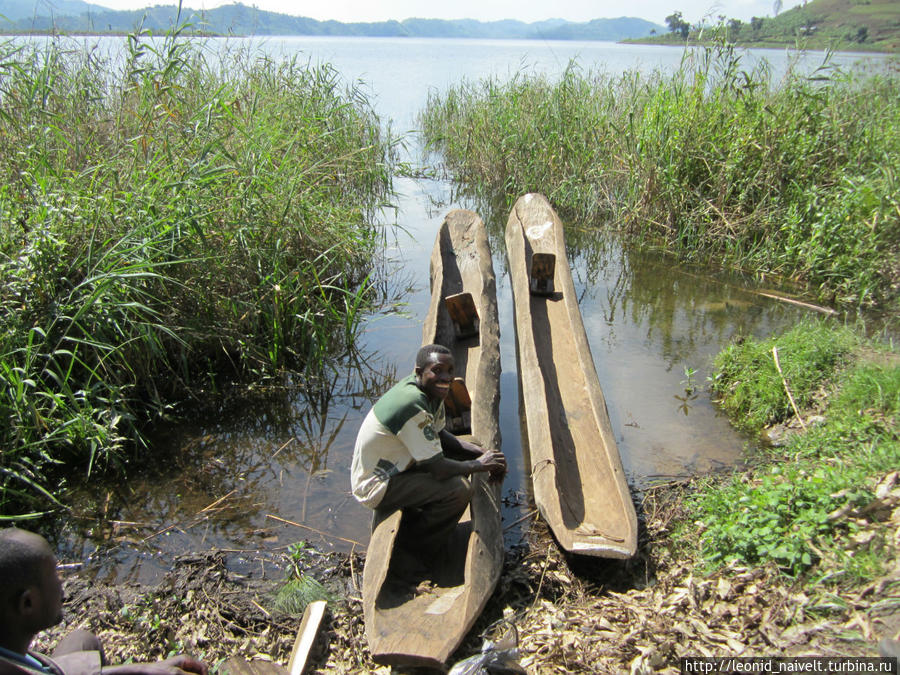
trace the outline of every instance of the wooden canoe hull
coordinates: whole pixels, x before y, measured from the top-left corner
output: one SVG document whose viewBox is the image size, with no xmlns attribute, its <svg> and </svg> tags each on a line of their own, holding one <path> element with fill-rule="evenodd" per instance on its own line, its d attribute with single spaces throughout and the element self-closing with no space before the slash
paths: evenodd
<svg viewBox="0 0 900 675">
<path fill-rule="evenodd" d="M 535 503 L 562 547 L 569 552 L 620 559 L 630 558 L 636 551 L 637 519 L 587 339 L 566 254 L 563 225 L 547 199 L 536 193 L 522 196 L 513 207 L 507 223 L 506 242 L 514 304 L 520 386 L 525 419 L 523 445 L 527 446 Z M 532 282 L 532 260 L 539 253 L 536 274 L 548 269 L 552 275 L 549 295 L 543 280 Z M 555 258 L 555 265 L 547 265 L 547 253 Z"/>
<path fill-rule="evenodd" d="M 373 659 L 382 664 L 442 668 L 477 619 L 499 580 L 504 553 L 500 506 L 500 484 L 489 482 L 485 473 L 473 474 L 474 495 L 469 508 L 461 520 L 448 559 L 434 562 L 434 576 L 440 580 L 433 589 L 415 596 L 391 579 L 390 562 L 401 519 L 401 511 L 396 511 L 374 526 L 366 556 L 363 578 L 363 599 L 366 636 Z M 447 215 L 438 232 L 431 260 L 432 301 L 423 327 L 423 344 L 442 343 L 453 351 L 457 375 L 463 375 L 471 398 L 471 434 L 460 435 L 485 447 L 500 448 L 499 415 L 500 350 L 495 278 L 484 224 L 474 212 L 456 209 Z M 461 293 L 470 293 L 478 316 L 477 335 L 456 339 L 456 328 L 443 298 Z"/>
</svg>

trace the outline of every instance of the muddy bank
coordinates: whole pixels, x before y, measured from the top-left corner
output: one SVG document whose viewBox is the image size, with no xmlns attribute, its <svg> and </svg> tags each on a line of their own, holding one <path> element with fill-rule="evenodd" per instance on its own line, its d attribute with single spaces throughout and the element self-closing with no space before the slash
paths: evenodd
<svg viewBox="0 0 900 675">
<path fill-rule="evenodd" d="M 684 485 L 649 491 L 642 505 L 643 520 L 638 554 L 627 563 L 564 557 L 539 520 L 534 523 L 525 546 L 509 552 L 500 584 L 472 633 L 454 657 L 459 660 L 479 651 L 483 635 L 496 639 L 511 623 L 518 629 L 521 662 L 530 673 L 598 672 L 677 673 L 680 658 L 688 656 L 752 656 L 807 655 L 830 656 L 877 655 L 877 640 L 900 631 L 900 564 L 897 560 L 899 509 L 869 527 L 887 548 L 893 568 L 883 577 L 855 590 L 803 590 L 768 568 L 730 568 L 704 577 L 693 560 L 672 551 L 667 539 L 669 524 L 679 516 Z M 204 657 L 213 667 L 232 654 L 287 663 L 300 616 L 279 614 L 273 607 L 273 595 L 283 578 L 255 578 L 230 571 L 229 551 L 209 551 L 179 557 L 165 579 L 156 587 L 93 585 L 81 572 L 70 573 L 65 580 L 67 607 L 65 623 L 39 638 L 38 648 L 48 649 L 67 629 L 86 627 L 101 635 L 111 662 L 155 660 L 182 650 Z M 310 673 L 378 672 L 366 649 L 360 597 L 362 556 L 332 553 L 305 557 L 304 571 L 342 599 L 332 603 L 313 654 Z M 285 552 L 281 564 L 286 576 L 293 562 Z"/>
</svg>

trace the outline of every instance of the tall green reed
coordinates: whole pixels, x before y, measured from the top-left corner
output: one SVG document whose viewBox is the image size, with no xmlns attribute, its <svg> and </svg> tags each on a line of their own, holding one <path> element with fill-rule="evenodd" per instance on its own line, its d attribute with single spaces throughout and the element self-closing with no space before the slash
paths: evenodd
<svg viewBox="0 0 900 675">
<path fill-rule="evenodd" d="M 442 152 L 452 172 L 491 200 L 510 204 L 523 191 L 542 191 L 570 218 L 591 226 L 621 228 L 638 241 L 665 247 L 691 259 L 715 261 L 808 284 L 824 300 L 863 306 L 895 307 L 899 300 L 900 196 L 893 159 L 900 153 L 900 76 L 891 66 L 879 72 L 842 72 L 826 63 L 809 75 L 792 69 L 776 83 L 764 64 L 747 69 L 734 49 L 722 46 L 688 55 L 675 73 L 629 71 L 620 76 L 582 71 L 572 63 L 560 78 L 519 75 L 503 82 L 494 79 L 462 83 L 443 94 L 432 94 L 420 119 L 429 146 Z"/>
<path fill-rule="evenodd" d="M 348 349 L 357 334 L 361 317 L 373 298 L 368 280 L 383 233 L 373 223 L 375 210 L 392 195 L 393 140 L 358 89 L 346 89 L 334 69 L 291 60 L 280 63 L 247 51 L 215 55 L 174 31 L 162 39 L 130 35 L 124 60 L 116 64 L 57 40 L 45 48 L 0 44 L 0 317 L 0 370 L 4 379 L 0 425 L 0 518 L 20 517 L 57 507 L 58 476 L 124 465 L 140 445 L 142 424 L 170 412 L 173 404 L 197 393 L 213 373 L 258 378 L 288 366 L 315 371 L 337 352 Z"/>
</svg>

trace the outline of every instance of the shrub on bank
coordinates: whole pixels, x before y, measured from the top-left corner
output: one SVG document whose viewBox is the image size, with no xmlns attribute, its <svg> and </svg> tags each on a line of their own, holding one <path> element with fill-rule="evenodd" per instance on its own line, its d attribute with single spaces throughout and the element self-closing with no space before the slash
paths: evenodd
<svg viewBox="0 0 900 675">
<path fill-rule="evenodd" d="M 382 234 L 373 224 L 373 212 L 391 191 L 392 144 L 360 90 L 345 90 L 332 67 L 277 62 L 247 53 L 216 55 L 174 32 L 161 39 L 131 35 L 121 63 L 55 40 L 40 46 L 10 42 L 0 45 L 0 228 L 0 369 L 5 385 L 0 393 L 0 516 L 9 517 L 52 506 L 56 491 L 47 481 L 56 464 L 87 472 L 126 461 L 144 423 L 224 373 L 257 377 L 289 365 L 314 368 L 352 342 L 371 290 L 368 280 Z"/>
<path fill-rule="evenodd" d="M 736 426 L 746 431 L 757 432 L 766 426 L 784 421 L 794 415 L 794 410 L 786 391 L 791 391 L 795 404 L 803 408 L 811 407 L 818 391 L 840 366 L 858 340 L 852 331 L 846 328 L 834 329 L 821 322 L 803 322 L 782 335 L 762 340 L 742 340 L 726 347 L 715 359 L 715 373 L 711 381 L 711 388 Z"/>
<path fill-rule="evenodd" d="M 900 196 L 893 159 L 900 155 L 900 75 L 889 66 L 877 73 L 843 72 L 826 64 L 809 76 L 792 71 L 779 83 L 773 83 L 765 64 L 746 70 L 733 48 L 719 47 L 690 52 L 676 74 L 628 72 L 619 77 L 579 70 L 573 63 L 557 81 L 538 75 L 465 83 L 430 98 L 420 118 L 429 145 L 442 152 L 451 171 L 491 199 L 505 201 L 507 209 L 522 192 L 541 191 L 572 220 L 597 227 L 611 226 L 625 230 L 642 243 L 661 244 L 686 258 L 718 262 L 808 283 L 820 299 L 863 306 L 893 306 L 900 297 Z"/>
<path fill-rule="evenodd" d="M 847 330 L 817 323 L 802 325 L 770 340 L 747 340 L 722 352 L 717 359 L 713 386 L 733 419 L 743 419 L 744 429 L 758 431 L 764 425 L 787 420 L 795 415 L 786 392 L 790 391 L 799 406 L 811 406 L 815 398 L 819 418 L 801 433 L 791 435 L 785 447 L 768 449 L 758 467 L 724 482 L 710 481 L 691 497 L 692 519 L 701 522 L 699 538 L 702 556 L 713 565 L 731 561 L 753 565 L 773 562 L 789 574 L 800 574 L 827 558 L 830 578 L 846 582 L 873 577 L 885 556 L 881 536 L 871 536 L 879 527 L 876 512 L 892 509 L 889 495 L 883 505 L 876 499 L 876 484 L 900 465 L 900 356 L 881 347 L 861 349 L 863 342 Z M 695 538 L 696 524 L 684 529 L 682 537 Z M 783 374 L 774 367 L 773 347 L 778 351 Z"/>
</svg>

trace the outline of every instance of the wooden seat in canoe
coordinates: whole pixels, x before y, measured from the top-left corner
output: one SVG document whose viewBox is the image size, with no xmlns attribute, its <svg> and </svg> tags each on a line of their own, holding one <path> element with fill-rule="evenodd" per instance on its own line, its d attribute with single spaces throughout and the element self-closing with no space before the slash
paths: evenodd
<svg viewBox="0 0 900 675">
<path fill-rule="evenodd" d="M 554 291 L 555 259 L 555 255 L 550 253 L 537 252 L 532 255 L 531 262 L 530 285 L 530 293 L 537 295 L 552 295 Z"/>
<path fill-rule="evenodd" d="M 447 416 L 446 426 L 450 432 L 457 435 L 471 432 L 471 408 L 472 402 L 464 378 L 456 377 L 451 381 L 448 395 L 445 401 L 445 405 Z"/>
<path fill-rule="evenodd" d="M 477 336 L 479 331 L 479 319 L 474 300 L 471 293 L 465 292 L 445 297 L 444 302 L 448 312 L 454 324 L 456 339 L 464 339 Z"/>
</svg>

